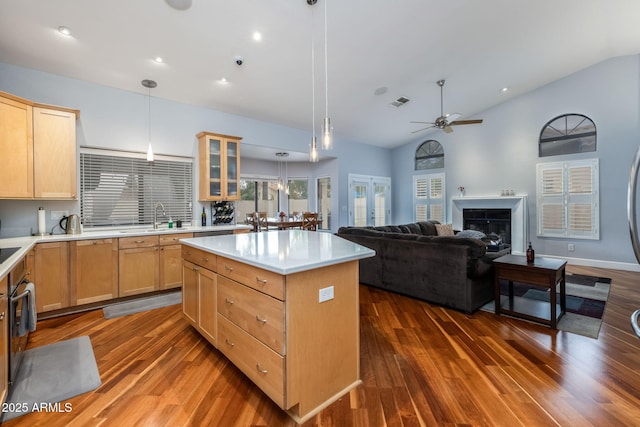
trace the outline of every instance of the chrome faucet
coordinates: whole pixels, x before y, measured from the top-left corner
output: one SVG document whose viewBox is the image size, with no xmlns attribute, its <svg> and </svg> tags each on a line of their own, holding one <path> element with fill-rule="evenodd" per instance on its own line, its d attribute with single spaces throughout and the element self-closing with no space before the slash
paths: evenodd
<svg viewBox="0 0 640 427">
<path fill-rule="evenodd" d="M 153 228 L 153 229 L 157 229 L 159 225 L 159 224 L 157 221 L 157 210 L 159 206 L 162 208 L 162 213 L 165 217 L 166 215 L 166 213 L 165 208 L 163 204 L 159 202 L 158 201 L 155 205 L 154 209 Z"/>
</svg>

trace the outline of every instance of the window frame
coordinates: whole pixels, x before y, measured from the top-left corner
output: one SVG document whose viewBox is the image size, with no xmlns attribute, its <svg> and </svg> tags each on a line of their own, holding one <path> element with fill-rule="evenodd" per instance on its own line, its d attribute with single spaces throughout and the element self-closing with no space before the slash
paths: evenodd
<svg viewBox="0 0 640 427">
<path fill-rule="evenodd" d="M 193 158 L 178 156 L 156 155 L 154 162 L 148 162 L 144 153 L 88 147 L 80 147 L 79 153 L 80 197 L 80 213 L 86 228 L 152 225 L 156 203 L 161 202 L 167 215 L 162 216 L 162 222 L 168 222 L 169 218 L 189 223 L 193 221 L 194 180 L 193 169 Z"/>
<path fill-rule="evenodd" d="M 430 173 L 417 175 L 413 175 L 413 214 L 415 222 L 422 221 L 435 220 L 445 224 L 447 215 L 446 205 L 447 207 L 446 188 L 446 175 L 443 171 L 438 173 Z M 434 197 L 434 184 L 439 180 L 440 182 L 440 197 Z M 441 213 L 437 218 L 434 214 L 439 209 Z"/>
<path fill-rule="evenodd" d="M 537 237 L 545 237 L 599 240 L 600 221 L 599 204 L 599 159 L 587 159 L 540 163 L 536 164 L 536 183 Z M 589 183 L 584 182 L 585 173 L 589 173 Z M 589 191 L 579 191 L 580 187 L 584 188 L 588 183 Z M 572 186 L 578 187 L 578 191 L 571 191 Z M 580 215 L 586 211 L 589 215 Z M 589 229 L 584 228 L 590 223 Z"/>
</svg>

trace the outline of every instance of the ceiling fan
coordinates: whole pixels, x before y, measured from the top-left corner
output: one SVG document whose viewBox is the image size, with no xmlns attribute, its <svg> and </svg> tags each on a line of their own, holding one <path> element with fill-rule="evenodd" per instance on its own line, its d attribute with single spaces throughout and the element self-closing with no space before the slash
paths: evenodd
<svg viewBox="0 0 640 427">
<path fill-rule="evenodd" d="M 472 124 L 479 124 L 483 122 L 483 119 L 471 120 L 455 120 L 462 115 L 461 114 L 455 113 L 445 115 L 443 111 L 443 87 L 445 83 L 444 79 L 436 81 L 440 87 L 441 95 L 441 115 L 432 122 L 413 121 L 409 123 L 431 124 L 427 127 L 411 132 L 415 133 L 435 127 L 443 130 L 447 133 L 453 132 L 452 126 Z"/>
</svg>

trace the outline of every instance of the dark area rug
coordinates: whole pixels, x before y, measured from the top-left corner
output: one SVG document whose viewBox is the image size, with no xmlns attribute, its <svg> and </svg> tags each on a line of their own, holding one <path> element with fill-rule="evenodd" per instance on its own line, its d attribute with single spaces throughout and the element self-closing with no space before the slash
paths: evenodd
<svg viewBox="0 0 640 427">
<path fill-rule="evenodd" d="M 43 412 L 50 411 L 63 412 L 69 412 L 73 409 L 70 403 L 63 401 L 92 390 L 100 386 L 101 381 L 89 336 L 80 337 L 32 349 L 26 350 L 15 381 L 10 389 L 8 398 L 4 406 L 1 421 L 6 421 L 34 411 Z"/>
<path fill-rule="evenodd" d="M 611 284 L 611 279 L 584 275 L 566 274 L 566 314 L 562 316 L 558 323 L 557 329 L 597 339 L 599 332 Z M 550 291 L 546 289 L 522 283 L 514 282 L 514 296 L 542 301 L 550 301 Z M 501 295 L 508 296 L 508 282 L 504 280 L 501 284 Z M 494 312 L 494 301 L 490 301 L 480 309 L 486 311 Z M 557 300 L 559 304 L 559 294 Z"/>
</svg>

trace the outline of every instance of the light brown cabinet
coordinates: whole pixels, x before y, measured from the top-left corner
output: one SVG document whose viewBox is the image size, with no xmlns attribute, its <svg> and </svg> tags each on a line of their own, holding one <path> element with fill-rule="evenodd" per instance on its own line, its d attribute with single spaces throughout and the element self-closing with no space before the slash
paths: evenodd
<svg viewBox="0 0 640 427">
<path fill-rule="evenodd" d="M 12 160 L 5 161 L 0 169 L 0 198 L 33 198 L 33 141 L 32 106 L 14 99 L 7 98 L 0 92 L 0 157 Z"/>
<path fill-rule="evenodd" d="M 241 137 L 218 134 L 206 132 L 202 132 L 197 135 L 199 142 L 199 201 L 239 200 L 240 196 L 240 145 Z"/>
<path fill-rule="evenodd" d="M 38 199 L 77 199 L 76 130 L 76 115 L 72 112 L 49 108 L 33 107 L 33 139 L 34 149 L 33 153 L 34 165 L 34 197 Z"/>
<path fill-rule="evenodd" d="M 158 248 L 159 240 L 157 235 L 151 236 L 138 236 L 119 239 L 119 296 L 122 297 L 155 291 L 159 289 L 159 252 Z"/>
<path fill-rule="evenodd" d="M 37 287 L 36 308 L 38 313 L 65 308 L 70 306 L 68 262 L 69 258 L 68 254 L 69 242 L 50 242 L 36 244 L 34 255 L 35 273 L 33 280 Z"/>
<path fill-rule="evenodd" d="M 0 157 L 12 158 L 12 162 L 7 162 L 0 171 L 0 198 L 11 199 L 75 199 L 77 195 L 76 172 L 77 168 L 76 151 L 76 120 L 79 114 L 77 110 L 38 104 L 0 91 Z"/>
<path fill-rule="evenodd" d="M 159 258 L 159 288 L 162 290 L 167 289 L 178 288 L 182 286 L 182 264 L 181 245 L 178 239 L 194 237 L 192 233 L 181 233 L 179 234 L 161 235 L 159 238 L 160 249 Z"/>
<path fill-rule="evenodd" d="M 217 276 L 215 272 L 185 259 L 182 263 L 183 269 L 183 311 L 186 318 L 211 344 L 216 345 L 217 328 L 216 315 L 216 290 Z"/>
<path fill-rule="evenodd" d="M 70 304 L 74 306 L 117 298 L 118 294 L 118 239 L 92 239 L 90 240 L 79 240 L 70 242 Z"/>
<path fill-rule="evenodd" d="M 285 275 L 280 274 L 184 245 L 183 250 L 184 265 L 183 306 L 185 316 L 204 336 L 269 397 L 299 423 L 303 423 L 320 410 L 359 384 L 358 261 L 346 262 Z M 199 259 L 209 263 L 216 257 L 215 289 L 204 295 L 199 287 L 199 277 L 207 270 L 196 264 Z M 203 318 L 215 326 L 217 335 L 213 339 L 202 326 Z M 319 301 L 319 295 L 329 287 L 334 294 L 330 298 Z M 216 323 L 204 316 L 216 310 Z M 217 294 L 216 304 L 204 299 Z"/>
</svg>

